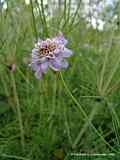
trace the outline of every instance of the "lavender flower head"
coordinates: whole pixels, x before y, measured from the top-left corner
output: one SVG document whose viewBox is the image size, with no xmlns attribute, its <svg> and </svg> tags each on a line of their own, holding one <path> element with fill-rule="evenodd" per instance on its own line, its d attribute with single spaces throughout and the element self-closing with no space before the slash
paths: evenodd
<svg viewBox="0 0 120 160">
<path fill-rule="evenodd" d="M 66 58 L 71 56 L 72 55 L 72 51 L 70 49 L 66 48 L 67 41 L 64 37 L 62 33 L 59 33 L 56 37 L 50 38 L 45 39 L 47 40 L 43 40 L 39 39 L 37 43 L 35 44 L 35 48 L 32 49 L 31 65 L 30 63 L 30 65 L 33 71 L 35 71 L 35 75 L 37 79 L 41 79 L 42 75 L 47 72 L 48 67 L 55 71 L 58 71 L 63 68 L 67 68 L 68 67 L 68 63 L 66 59 Z"/>
</svg>

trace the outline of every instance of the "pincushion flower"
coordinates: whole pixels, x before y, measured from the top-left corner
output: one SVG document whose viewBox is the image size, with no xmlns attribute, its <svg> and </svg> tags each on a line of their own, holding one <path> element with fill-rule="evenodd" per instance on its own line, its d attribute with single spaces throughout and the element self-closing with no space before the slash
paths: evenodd
<svg viewBox="0 0 120 160">
<path fill-rule="evenodd" d="M 35 44 L 35 48 L 32 49 L 32 52 L 31 61 L 30 65 L 32 69 L 35 73 L 35 75 L 37 79 L 41 79 L 42 75 L 46 73 L 49 66 L 52 70 L 57 71 L 58 71 L 63 68 L 67 68 L 68 67 L 68 63 L 66 59 L 72 55 L 72 51 L 70 49 L 66 48 L 67 41 L 62 33 L 59 33 L 56 37 L 50 38 L 45 39 L 47 40 L 43 40 L 39 39 L 37 43 Z"/>
</svg>

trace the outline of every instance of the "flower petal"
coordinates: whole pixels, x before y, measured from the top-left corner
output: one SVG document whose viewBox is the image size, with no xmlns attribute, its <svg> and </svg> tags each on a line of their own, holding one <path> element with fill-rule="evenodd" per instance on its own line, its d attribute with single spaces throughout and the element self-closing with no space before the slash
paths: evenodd
<svg viewBox="0 0 120 160">
<path fill-rule="evenodd" d="M 48 62 L 47 61 L 43 63 L 41 63 L 40 68 L 41 66 L 41 70 L 42 72 L 46 72 L 46 71 L 48 68 Z"/>
<path fill-rule="evenodd" d="M 32 50 L 32 54 L 36 54 L 38 50 L 39 49 L 33 48 Z"/>
<path fill-rule="evenodd" d="M 68 68 L 69 64 L 65 59 L 61 62 L 62 64 L 62 68 L 66 68 L 64 69 Z"/>
<path fill-rule="evenodd" d="M 30 65 L 33 71 L 37 71 L 38 67 L 39 66 L 35 63 L 31 63 Z"/>
<path fill-rule="evenodd" d="M 49 61 L 49 66 L 55 71 L 59 71 L 61 69 L 62 65 L 60 60 L 58 59 L 54 59 Z"/>
<path fill-rule="evenodd" d="M 70 49 L 66 48 L 64 48 L 63 57 L 70 57 L 73 53 Z"/>
<path fill-rule="evenodd" d="M 64 37 L 63 33 L 61 31 L 57 36 L 53 38 L 54 41 L 58 41 L 60 43 L 58 44 L 66 45 L 68 42 Z"/>
<path fill-rule="evenodd" d="M 41 79 L 42 78 L 42 74 L 41 69 L 39 69 L 35 72 L 35 76 L 37 79 Z"/>
<path fill-rule="evenodd" d="M 46 57 L 41 57 L 39 60 L 39 62 L 44 63 L 48 60 L 47 59 Z"/>
<path fill-rule="evenodd" d="M 37 55 L 33 55 L 32 58 L 32 62 L 35 63 L 45 63 L 47 61 L 47 57 L 40 57 Z"/>
<path fill-rule="evenodd" d="M 61 51 L 59 48 L 56 48 L 54 51 L 55 56 L 56 55 L 59 55 Z"/>
</svg>

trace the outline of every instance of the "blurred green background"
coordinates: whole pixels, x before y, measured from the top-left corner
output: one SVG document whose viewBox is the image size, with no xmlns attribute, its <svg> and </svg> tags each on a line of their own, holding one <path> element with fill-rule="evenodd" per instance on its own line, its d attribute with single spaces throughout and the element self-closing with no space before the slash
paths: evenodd
<svg viewBox="0 0 120 160">
<path fill-rule="evenodd" d="M 42 0 L 0 0 L 0 159 L 7 160 L 11 159 L 30 160 L 63 160 L 66 154 L 71 152 L 90 153 L 120 153 L 120 75 L 120 18 L 120 7 L 119 0 L 53 0 L 46 1 Z M 50 70 L 41 80 L 37 80 L 28 65 L 32 49 L 37 39 L 55 36 L 60 30 L 69 41 L 68 48 L 72 49 L 74 54 L 69 60 L 70 64 L 68 70 L 62 70 L 61 73 L 55 74 Z M 11 67 L 14 63 L 17 66 L 15 72 L 11 71 Z"/>
</svg>

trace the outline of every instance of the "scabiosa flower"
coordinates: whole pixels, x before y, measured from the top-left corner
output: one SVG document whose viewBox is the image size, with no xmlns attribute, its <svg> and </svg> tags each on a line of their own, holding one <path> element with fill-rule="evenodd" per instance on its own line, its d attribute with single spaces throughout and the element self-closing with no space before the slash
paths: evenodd
<svg viewBox="0 0 120 160">
<path fill-rule="evenodd" d="M 63 68 L 67 68 L 68 67 L 68 63 L 66 59 L 68 57 L 72 55 L 72 51 L 70 49 L 66 48 L 66 45 L 68 41 L 65 39 L 63 33 L 59 33 L 56 37 L 50 38 L 45 39 L 47 40 L 43 40 L 39 39 L 37 43 L 35 44 L 35 48 L 32 49 L 32 52 L 31 61 L 30 65 L 33 71 L 35 71 L 35 75 L 37 79 L 41 79 L 42 75 L 47 72 L 48 67 L 55 71 L 58 71 Z"/>
</svg>

